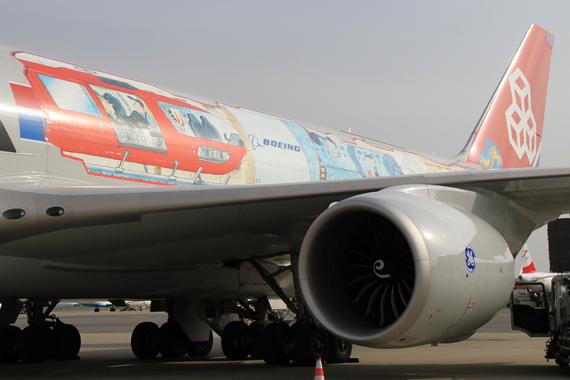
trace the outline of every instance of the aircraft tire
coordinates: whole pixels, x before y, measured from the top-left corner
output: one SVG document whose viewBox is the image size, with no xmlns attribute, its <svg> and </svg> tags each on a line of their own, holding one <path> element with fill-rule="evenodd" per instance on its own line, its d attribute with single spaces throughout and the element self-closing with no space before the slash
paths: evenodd
<svg viewBox="0 0 570 380">
<path fill-rule="evenodd" d="M 140 359 L 154 359 L 159 353 L 158 341 L 159 337 L 159 326 L 152 322 L 141 322 L 135 328 L 131 336 L 131 348 L 135 356 Z"/>
<path fill-rule="evenodd" d="M 22 330 L 18 327 L 13 325 L 8 326 L 2 326 L 0 329 L 0 361 L 7 363 L 12 363 L 16 362 L 20 359 L 16 351 L 16 346 L 18 338 Z"/>
<path fill-rule="evenodd" d="M 261 321 L 257 321 L 248 326 L 249 343 L 250 341 L 249 353 L 253 359 L 263 359 L 264 349 L 263 351 L 262 339 L 265 328 L 270 324 L 274 323 L 266 319 Z"/>
<path fill-rule="evenodd" d="M 327 358 L 329 344 L 328 333 L 321 327 L 319 327 L 312 323 L 298 323 L 294 337 L 295 347 L 294 358 L 294 362 L 299 365 L 314 366 L 317 359 L 320 358 L 324 362 Z"/>
<path fill-rule="evenodd" d="M 75 326 L 68 324 L 59 324 L 54 327 L 52 331 L 52 335 L 54 351 L 54 356 L 55 360 L 69 360 L 76 359 L 80 350 L 81 344 L 81 337 L 79 332 Z"/>
<path fill-rule="evenodd" d="M 16 344 L 16 352 L 22 361 L 27 363 L 36 362 L 41 362 L 46 360 L 48 356 L 51 344 L 51 331 L 46 326 L 28 326 L 21 331 Z"/>
<path fill-rule="evenodd" d="M 291 346 L 290 344 L 293 340 L 293 335 L 289 326 L 285 323 L 271 323 L 264 329 L 262 339 L 262 344 L 264 355 L 263 360 L 270 365 L 284 365 L 289 363 L 291 359 Z"/>
<path fill-rule="evenodd" d="M 326 362 L 331 364 L 334 363 L 346 363 L 350 358 L 352 351 L 352 344 L 336 337 L 328 333 L 329 337 L 329 347 Z"/>
<path fill-rule="evenodd" d="M 235 321 L 227 324 L 224 329 L 222 335 L 222 350 L 225 356 L 230 360 L 242 360 L 248 357 L 248 348 L 246 342 L 246 335 L 248 327 L 244 322 Z"/>
<path fill-rule="evenodd" d="M 168 321 L 163 324 L 159 329 L 158 344 L 159 351 L 162 357 L 167 358 L 180 358 L 187 354 L 188 348 L 190 342 L 186 334 L 176 322 Z"/>
<path fill-rule="evenodd" d="M 202 357 L 206 356 L 211 352 L 213 345 L 213 334 L 210 329 L 209 340 L 205 341 L 195 342 L 190 341 L 187 353 L 190 357 Z"/>
</svg>

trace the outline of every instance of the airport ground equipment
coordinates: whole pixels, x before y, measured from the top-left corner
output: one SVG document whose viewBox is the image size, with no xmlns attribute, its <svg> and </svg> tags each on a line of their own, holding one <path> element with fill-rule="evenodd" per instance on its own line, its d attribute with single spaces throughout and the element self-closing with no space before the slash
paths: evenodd
<svg viewBox="0 0 570 380">
<path fill-rule="evenodd" d="M 552 294 L 547 294 L 543 283 L 516 283 L 511 299 L 511 320 L 513 330 L 522 331 L 533 337 L 549 337 L 546 346 L 546 353 L 545 358 L 548 360 L 553 359 L 562 368 L 570 368 L 570 273 L 553 277 L 552 282 Z"/>
<path fill-rule="evenodd" d="M 547 226 L 549 258 L 550 268 L 551 272 L 565 272 L 570 271 L 570 218 L 559 218 L 559 219 L 549 222 Z"/>
</svg>

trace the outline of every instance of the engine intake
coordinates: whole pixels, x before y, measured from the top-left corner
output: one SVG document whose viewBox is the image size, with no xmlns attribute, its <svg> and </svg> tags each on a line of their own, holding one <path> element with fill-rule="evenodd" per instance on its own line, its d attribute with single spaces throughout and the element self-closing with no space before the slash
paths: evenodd
<svg viewBox="0 0 570 380">
<path fill-rule="evenodd" d="M 344 302 L 356 316 L 372 326 L 385 327 L 393 323 L 404 313 L 412 296 L 415 280 L 415 268 L 412 252 L 404 236 L 393 223 L 376 213 L 362 211 L 354 213 L 346 232 L 338 246 L 336 265 L 336 271 L 338 279 L 338 287 Z"/>
</svg>

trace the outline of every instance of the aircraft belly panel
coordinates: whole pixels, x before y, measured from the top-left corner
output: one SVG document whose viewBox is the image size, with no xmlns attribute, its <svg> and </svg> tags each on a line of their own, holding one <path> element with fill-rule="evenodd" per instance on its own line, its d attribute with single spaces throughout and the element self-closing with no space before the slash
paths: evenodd
<svg viewBox="0 0 570 380">
<path fill-rule="evenodd" d="M 202 265 L 194 269 L 153 272 L 143 271 L 128 272 L 118 271 L 89 271 L 57 269 L 44 265 L 43 260 L 38 260 L 18 258 L 0 257 L 0 298 L 67 298 L 71 299 L 80 298 L 123 299 L 127 298 L 140 299 L 165 298 L 169 297 L 184 298 L 206 298 L 229 297 L 239 289 L 238 269 L 224 267 L 220 264 Z"/>
</svg>

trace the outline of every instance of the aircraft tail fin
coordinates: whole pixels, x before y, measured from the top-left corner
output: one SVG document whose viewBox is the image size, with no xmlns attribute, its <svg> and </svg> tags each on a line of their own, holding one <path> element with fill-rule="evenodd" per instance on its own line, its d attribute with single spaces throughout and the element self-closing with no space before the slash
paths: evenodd
<svg viewBox="0 0 570 380">
<path fill-rule="evenodd" d="M 538 167 L 540 155 L 547 89 L 554 35 L 536 24 L 532 24 L 500 82 L 464 149 L 459 155 L 468 161 L 482 165 L 487 168 Z"/>
<path fill-rule="evenodd" d="M 526 244 L 525 244 L 522 249 L 520 253 L 522 261 L 521 271 L 519 275 L 531 273 L 536 273 L 537 271 L 532 260 L 530 253 Z"/>
</svg>

